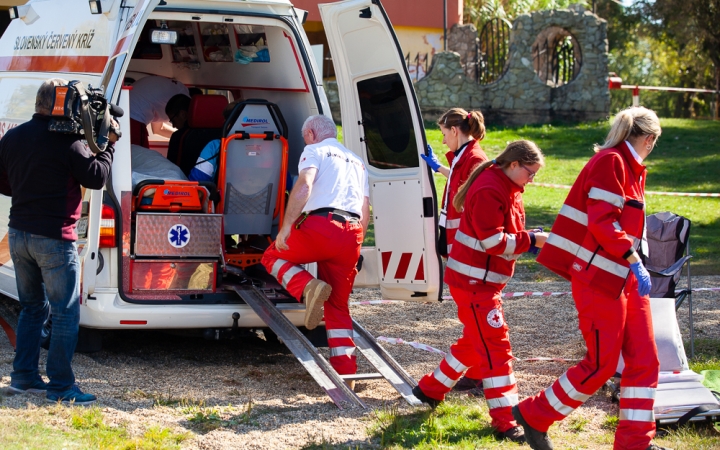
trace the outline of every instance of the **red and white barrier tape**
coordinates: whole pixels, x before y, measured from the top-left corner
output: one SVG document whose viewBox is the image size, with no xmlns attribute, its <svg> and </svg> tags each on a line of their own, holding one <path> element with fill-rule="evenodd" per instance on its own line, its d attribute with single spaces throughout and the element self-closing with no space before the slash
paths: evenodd
<svg viewBox="0 0 720 450">
<path fill-rule="evenodd" d="M 411 343 L 400 338 L 395 338 L 380 336 L 375 340 L 395 345 L 408 345 L 414 348 L 433 353 L 436 353 L 445 356 L 446 352 L 443 351 L 428 345 L 412 341 Z M 571 363 L 579 361 L 575 359 L 540 357 L 533 357 L 531 358 L 513 358 L 517 361 L 529 362 L 546 361 L 550 361 L 566 363 Z"/>
<path fill-rule="evenodd" d="M 646 191 L 645 194 L 650 195 L 676 196 L 685 197 L 707 197 L 720 198 L 720 193 L 687 193 L 675 192 L 653 191 Z M 570 189 L 572 187 L 568 185 L 553 184 L 551 183 L 532 183 L 536 186 L 545 187 L 566 189 Z"/>
<path fill-rule="evenodd" d="M 371 300 L 367 301 L 357 301 L 349 302 L 350 305 L 376 305 L 383 304 L 402 303 L 406 303 L 405 301 L 401 300 Z"/>
<path fill-rule="evenodd" d="M 572 292 L 506 292 L 501 294 L 503 298 L 520 297 L 544 297 L 566 295 L 570 295 Z M 443 296 L 443 300 L 453 300 L 453 296 Z"/>
<path fill-rule="evenodd" d="M 502 298 L 527 297 L 545 297 L 566 295 L 570 295 L 573 293 L 569 291 L 561 292 L 544 292 L 537 291 L 533 292 L 506 292 L 502 293 Z M 400 300 L 370 300 L 368 301 L 357 301 L 349 302 L 350 305 L 374 305 L 400 303 L 407 303 L 406 301 Z M 715 287 L 711 288 L 693 288 L 691 292 L 712 291 L 720 291 L 720 287 Z M 453 300 L 452 296 L 447 295 L 442 297 L 445 300 Z M 677 290 L 676 293 L 682 292 L 681 290 Z"/>
<path fill-rule="evenodd" d="M 398 345 L 402 344 L 411 346 L 415 348 L 433 353 L 436 353 L 445 356 L 446 352 L 443 351 L 422 343 L 405 341 L 400 338 L 393 338 L 380 336 L 375 339 L 378 341 L 386 342 L 394 345 Z"/>
</svg>

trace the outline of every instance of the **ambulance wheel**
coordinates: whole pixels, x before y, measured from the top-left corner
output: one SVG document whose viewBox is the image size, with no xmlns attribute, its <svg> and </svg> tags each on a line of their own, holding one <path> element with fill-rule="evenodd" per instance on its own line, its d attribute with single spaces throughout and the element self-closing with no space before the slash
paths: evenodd
<svg viewBox="0 0 720 450">
<path fill-rule="evenodd" d="M 18 301 L 9 297 L 0 294 L 0 317 L 10 328 L 13 332 L 16 331 L 20 310 L 20 305 Z M 4 330 L 0 327 L 0 336 Z"/>
<path fill-rule="evenodd" d="M 79 326 L 78 339 L 75 351 L 77 353 L 92 353 L 99 352 L 102 348 L 102 335 L 100 330 Z M 50 314 L 45 322 L 41 331 L 41 347 L 45 349 L 49 349 L 52 332 L 52 317 Z"/>
</svg>

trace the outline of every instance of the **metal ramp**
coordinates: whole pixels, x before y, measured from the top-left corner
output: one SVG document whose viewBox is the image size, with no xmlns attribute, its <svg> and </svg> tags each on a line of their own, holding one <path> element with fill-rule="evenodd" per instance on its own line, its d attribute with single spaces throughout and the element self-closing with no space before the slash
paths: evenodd
<svg viewBox="0 0 720 450">
<path fill-rule="evenodd" d="M 366 330 L 353 319 L 354 338 L 356 346 L 378 372 L 369 374 L 339 375 L 303 334 L 279 309 L 256 288 L 233 287 L 232 289 L 243 299 L 282 341 L 320 386 L 340 409 L 359 407 L 367 409 L 367 405 L 346 385 L 345 380 L 361 380 L 383 378 L 387 380 L 403 397 L 410 405 L 421 405 L 420 401 L 411 392 L 416 383 L 412 377 L 384 350 Z"/>
</svg>

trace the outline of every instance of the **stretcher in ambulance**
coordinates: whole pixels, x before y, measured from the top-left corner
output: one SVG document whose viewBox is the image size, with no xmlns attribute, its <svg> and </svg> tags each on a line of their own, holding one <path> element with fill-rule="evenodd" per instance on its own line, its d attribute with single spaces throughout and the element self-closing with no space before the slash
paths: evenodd
<svg viewBox="0 0 720 450">
<path fill-rule="evenodd" d="M 331 113 L 303 25 L 306 13 L 285 0 L 232 1 L 228 0 L 31 0 L 19 10 L 0 40 L 0 134 L 32 117 L 36 91 L 44 79 L 58 77 L 104 88 L 105 96 L 126 111 L 118 120 L 126 135 L 116 144 L 111 179 L 103 190 L 86 190 L 78 231 L 82 270 L 81 325 L 85 330 L 137 328 L 209 330 L 215 332 L 240 328 L 263 328 L 266 324 L 234 293 L 226 288 L 228 283 L 246 283 L 261 289 L 296 326 L 303 323 L 304 306 L 288 296 L 257 262 L 274 236 L 304 143 L 299 129 L 309 115 Z M 379 0 L 347 0 L 319 6 L 333 59 L 339 89 L 344 144 L 364 160 L 369 173 L 373 224 L 363 249 L 356 287 L 380 286 L 384 298 L 427 302 L 439 300 L 442 289 L 441 261 L 436 250 L 437 202 L 431 173 L 419 156 L 426 146 L 421 114 L 397 39 Z M 180 141 L 182 157 L 161 163 L 153 153 L 163 144 L 138 149 L 130 144 L 131 82 L 152 75 L 166 77 L 203 91 L 191 100 L 188 124 Z M 203 146 L 215 138 L 221 145 L 218 168 L 213 183 L 188 182 L 182 171 L 182 158 L 196 158 Z M 15 274 L 8 250 L 7 221 L 11 198 L 0 197 L 0 293 L 17 300 Z M 227 120 L 222 114 L 225 104 L 238 102 Z"/>
</svg>

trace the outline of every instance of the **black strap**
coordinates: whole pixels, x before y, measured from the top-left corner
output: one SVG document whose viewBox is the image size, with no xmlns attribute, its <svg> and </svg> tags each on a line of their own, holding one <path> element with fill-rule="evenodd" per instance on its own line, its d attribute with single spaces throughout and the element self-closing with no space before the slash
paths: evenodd
<svg viewBox="0 0 720 450">
<path fill-rule="evenodd" d="M 323 215 L 332 214 L 349 217 L 349 218 L 360 219 L 360 215 L 350 212 L 338 209 L 332 208 L 320 208 L 309 212 L 308 215 Z"/>
<path fill-rule="evenodd" d="M 697 406 L 689 411 L 679 418 L 676 424 L 676 427 L 681 427 L 687 424 L 691 419 L 699 414 L 711 411 L 711 408 L 707 406 Z"/>
</svg>

